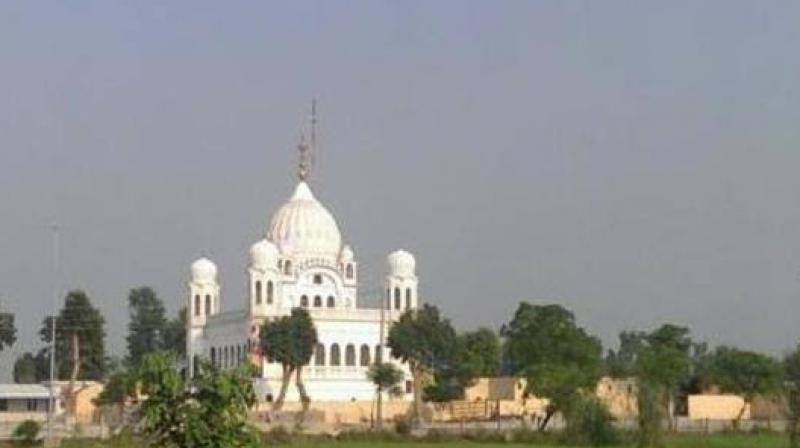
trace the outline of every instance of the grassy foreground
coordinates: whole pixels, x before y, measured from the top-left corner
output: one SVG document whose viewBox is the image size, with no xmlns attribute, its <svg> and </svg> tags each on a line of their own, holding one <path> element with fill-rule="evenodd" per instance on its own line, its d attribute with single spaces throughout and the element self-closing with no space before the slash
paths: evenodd
<svg viewBox="0 0 800 448">
<path fill-rule="evenodd" d="M 439 442 L 433 442 L 406 440 L 400 441 L 352 440 L 306 439 L 273 445 L 268 443 L 263 446 L 287 446 L 301 448 L 363 448 L 374 447 L 399 448 L 405 446 L 416 448 L 454 448 L 468 446 L 494 448 L 564 448 L 568 445 L 486 442 L 463 440 L 451 440 Z M 676 435 L 667 437 L 665 441 L 665 448 L 785 448 L 789 446 L 787 437 L 781 433 L 737 434 L 725 433 L 710 435 Z M 126 440 L 92 441 L 84 440 L 65 440 L 61 447 L 65 448 L 143 448 L 143 443 L 129 439 Z M 631 444 L 617 446 L 631 447 Z"/>
</svg>

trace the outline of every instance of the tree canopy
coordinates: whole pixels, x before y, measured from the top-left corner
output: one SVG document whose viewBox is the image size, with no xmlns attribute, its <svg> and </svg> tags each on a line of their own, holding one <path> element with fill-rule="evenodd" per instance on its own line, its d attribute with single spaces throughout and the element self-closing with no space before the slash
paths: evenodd
<svg viewBox="0 0 800 448">
<path fill-rule="evenodd" d="M 144 286 L 130 290 L 128 298 L 128 305 L 130 316 L 128 327 L 128 335 L 126 339 L 128 352 L 127 361 L 134 366 L 138 365 L 144 354 L 165 349 L 165 329 L 167 322 L 165 315 L 165 308 L 163 303 L 152 288 Z"/>
<path fill-rule="evenodd" d="M 13 367 L 13 379 L 16 384 L 33 384 L 39 382 L 40 380 L 37 375 L 36 359 L 30 352 L 26 352 L 17 358 Z"/>
<path fill-rule="evenodd" d="M 4 350 L 5 348 L 13 345 L 16 341 L 16 330 L 14 316 L 13 314 L 5 312 L 0 312 L 0 351 Z"/>
<path fill-rule="evenodd" d="M 56 319 L 56 341 L 55 345 L 57 373 L 59 379 L 67 379 L 77 372 L 76 379 L 85 380 L 99 380 L 103 378 L 106 368 L 104 319 L 99 310 L 93 306 L 88 296 L 83 291 L 75 290 L 67 294 L 64 305 Z M 40 333 L 42 341 L 49 344 L 51 340 L 52 317 L 48 317 L 44 320 Z M 79 360 L 76 367 L 74 359 Z"/>
<path fill-rule="evenodd" d="M 602 365 L 602 347 L 599 339 L 591 335 L 583 328 L 577 325 L 573 313 L 560 305 L 535 305 L 523 302 L 519 305 L 512 320 L 504 327 L 502 334 L 506 339 L 506 350 L 514 373 L 527 377 L 527 390 L 536 396 L 549 398 L 550 404 L 540 429 L 544 428 L 555 411 L 566 411 L 582 390 L 593 390 L 601 373 Z"/>
<path fill-rule="evenodd" d="M 376 397 L 377 401 L 376 412 L 377 429 L 382 429 L 383 425 L 383 393 L 398 387 L 398 384 L 402 381 L 404 376 L 403 372 L 394 365 L 390 363 L 379 363 L 371 365 L 367 373 L 367 378 L 376 386 Z"/>
<path fill-rule="evenodd" d="M 464 357 L 463 362 L 473 377 L 487 377 L 497 375 L 500 368 L 501 349 L 500 345 L 500 341 L 496 333 L 492 330 L 488 328 L 481 328 L 474 331 L 466 332 L 458 336 L 464 347 Z"/>
<path fill-rule="evenodd" d="M 205 363 L 196 373 L 195 377 L 187 382 L 174 368 L 175 360 L 173 353 L 157 352 L 144 355 L 138 373 L 143 395 L 147 397 L 141 407 L 142 427 L 154 446 L 164 448 L 203 447 L 209 448 L 226 447 L 257 447 L 257 434 L 248 424 L 248 410 L 255 402 L 255 395 L 250 378 L 252 374 L 250 366 L 246 364 L 237 369 L 220 371 Z"/>
<path fill-rule="evenodd" d="M 438 308 L 432 305 L 426 304 L 420 309 L 406 311 L 390 328 L 387 343 L 392 356 L 408 364 L 414 380 L 414 414 L 416 419 L 421 418 L 422 395 L 422 378 L 425 373 L 432 373 L 453 368 L 453 349 L 458 346 L 456 333 L 449 320 L 441 316 Z"/>
<path fill-rule="evenodd" d="M 296 385 L 305 409 L 307 410 L 309 398 L 306 392 L 302 378 L 302 368 L 309 363 L 313 354 L 318 341 L 317 332 L 307 311 L 302 308 L 294 308 L 289 316 L 284 316 L 276 320 L 266 322 L 261 326 L 260 337 L 261 347 L 268 359 L 272 362 L 280 363 L 283 371 L 281 389 L 274 405 L 275 410 L 281 409 L 292 373 L 296 373 Z"/>
</svg>

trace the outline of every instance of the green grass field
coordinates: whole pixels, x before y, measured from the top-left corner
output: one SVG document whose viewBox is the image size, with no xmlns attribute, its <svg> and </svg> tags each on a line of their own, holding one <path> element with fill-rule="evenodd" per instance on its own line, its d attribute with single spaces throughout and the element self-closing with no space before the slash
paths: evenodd
<svg viewBox="0 0 800 448">
<path fill-rule="evenodd" d="M 462 440 L 438 442 L 407 441 L 346 441 L 314 439 L 310 440 L 297 440 L 284 444 L 264 446 L 286 446 L 300 448 L 399 448 L 405 447 L 416 448 L 452 448 L 463 447 L 514 448 L 568 448 L 572 445 L 561 445 L 481 442 Z M 665 448 L 788 448 L 789 444 L 788 439 L 784 434 L 774 433 L 764 433 L 760 434 L 726 434 L 704 435 L 684 435 L 670 436 L 666 438 Z M 67 440 L 61 445 L 65 448 L 138 448 L 143 446 L 140 442 L 115 440 L 107 441 Z M 630 447 L 634 445 L 626 444 L 617 446 Z"/>
</svg>

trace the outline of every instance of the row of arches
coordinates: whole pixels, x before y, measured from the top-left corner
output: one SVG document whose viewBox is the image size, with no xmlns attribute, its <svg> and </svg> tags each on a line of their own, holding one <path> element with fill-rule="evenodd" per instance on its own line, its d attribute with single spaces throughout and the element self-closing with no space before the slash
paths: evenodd
<svg viewBox="0 0 800 448">
<path fill-rule="evenodd" d="M 318 308 L 323 307 L 323 301 L 321 296 L 317 295 L 313 297 L 313 307 Z M 302 295 L 300 299 L 300 306 L 307 309 L 310 305 L 309 297 L 306 295 Z M 336 300 L 334 296 L 328 296 L 325 303 L 328 308 L 334 308 L 336 305 Z"/>
<path fill-rule="evenodd" d="M 264 294 L 262 282 L 258 279 L 255 283 L 255 304 L 258 305 L 262 304 Z M 266 304 L 272 304 L 274 299 L 274 282 L 270 280 L 266 282 Z"/>
<path fill-rule="evenodd" d="M 194 297 L 194 315 L 199 317 L 202 313 L 203 309 L 203 302 L 205 305 L 205 311 L 204 309 L 206 315 L 211 315 L 213 307 L 212 304 L 213 299 L 210 294 L 205 295 L 205 300 L 203 301 L 200 294 L 196 294 Z"/>
<path fill-rule="evenodd" d="M 395 286 L 394 291 L 393 297 L 391 288 L 387 288 L 387 296 L 386 309 L 393 309 L 399 310 L 403 309 L 402 304 L 402 293 L 401 288 Z M 409 286 L 405 291 L 405 309 L 412 309 L 412 290 Z M 394 300 L 392 304 L 392 296 Z"/>
<path fill-rule="evenodd" d="M 248 344 L 240 344 L 221 347 L 212 347 L 210 350 L 210 360 L 212 365 L 219 368 L 226 368 L 238 366 L 246 362 L 249 349 Z"/>
<path fill-rule="evenodd" d="M 358 365 L 364 367 L 370 366 L 372 362 L 380 363 L 382 358 L 381 345 L 374 346 L 374 358 L 369 344 L 362 344 L 359 349 L 357 357 L 355 344 L 346 344 L 344 351 L 344 360 L 342 356 L 340 345 L 336 343 L 331 344 L 329 351 L 326 359 L 326 345 L 319 343 L 314 350 L 313 363 L 316 366 L 354 366 Z"/>
</svg>

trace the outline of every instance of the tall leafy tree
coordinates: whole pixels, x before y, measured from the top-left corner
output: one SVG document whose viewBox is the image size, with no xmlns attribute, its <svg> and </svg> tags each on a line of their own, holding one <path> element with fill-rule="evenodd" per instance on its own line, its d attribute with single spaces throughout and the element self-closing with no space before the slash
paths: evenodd
<svg viewBox="0 0 800 448">
<path fill-rule="evenodd" d="M 152 288 L 146 286 L 137 288 L 131 290 L 128 297 L 128 304 L 130 316 L 128 327 L 127 345 L 128 351 L 127 361 L 134 366 L 138 365 L 144 354 L 165 349 L 165 328 L 167 324 L 164 305 Z"/>
<path fill-rule="evenodd" d="M 625 378 L 633 376 L 635 373 L 636 358 L 644 342 L 645 333 L 638 331 L 622 331 L 619 335 L 619 347 L 617 350 L 609 349 L 604 361 L 605 363 L 606 374 L 615 378 Z"/>
<path fill-rule="evenodd" d="M 0 315 L 0 351 L 4 350 L 5 348 L 13 345 L 16 341 L 16 331 L 14 315 L 3 311 Z"/>
<path fill-rule="evenodd" d="M 529 392 L 537 396 L 549 398 L 549 402 L 545 416 L 540 425 L 540 430 L 544 430 L 555 411 L 562 411 L 565 416 L 570 416 L 569 407 L 574 404 L 582 392 L 593 390 L 602 371 L 602 347 L 599 339 L 591 335 L 583 328 L 576 324 L 574 313 L 559 305 L 534 305 L 527 303 L 521 303 L 511 321 L 504 327 L 502 334 L 506 339 L 506 348 L 514 373 L 527 377 L 527 387 Z"/>
<path fill-rule="evenodd" d="M 164 329 L 164 349 L 175 353 L 179 359 L 184 359 L 186 356 L 186 333 L 187 311 L 186 307 L 184 307 L 179 310 L 177 317 L 169 320 Z"/>
<path fill-rule="evenodd" d="M 644 336 L 642 345 L 636 357 L 636 374 L 639 381 L 639 408 L 648 412 L 640 412 L 639 425 L 639 446 L 654 446 L 660 443 L 660 430 L 662 418 L 666 417 L 672 428 L 672 408 L 675 397 L 681 385 L 686 383 L 691 373 L 691 363 L 690 350 L 693 345 L 688 328 L 670 324 L 665 324 Z"/>
<path fill-rule="evenodd" d="M 103 378 L 106 368 L 104 318 L 98 309 L 93 306 L 89 298 L 83 291 L 77 290 L 68 293 L 65 299 L 64 305 L 56 319 L 56 334 L 55 347 L 58 378 L 76 380 L 99 380 Z M 51 340 L 52 317 L 47 317 L 44 321 L 40 333 L 42 341 L 49 344 Z"/>
<path fill-rule="evenodd" d="M 402 371 L 390 363 L 378 363 L 371 366 L 367 373 L 367 377 L 376 386 L 376 423 L 379 430 L 383 430 L 383 393 L 397 387 L 402 380 L 404 376 Z"/>
<path fill-rule="evenodd" d="M 765 395 L 776 394 L 781 390 L 783 381 L 783 371 L 781 363 L 777 360 L 767 355 L 750 351 L 746 351 L 731 347 L 721 346 L 716 349 L 710 357 L 707 369 L 708 380 L 724 392 L 741 395 L 745 401 L 734 422 L 737 428 L 749 403 L 758 395 Z"/>
<path fill-rule="evenodd" d="M 316 330 L 307 311 L 302 308 L 294 308 L 289 316 L 284 316 L 276 320 L 266 322 L 261 326 L 260 339 L 262 349 L 270 361 L 280 363 L 282 367 L 282 380 L 280 392 L 273 406 L 273 410 L 280 410 L 283 405 L 288 387 L 292 374 L 295 374 L 295 383 L 303 405 L 304 413 L 308 410 L 310 399 L 305 388 L 302 375 L 303 367 L 309 364 L 318 340 Z"/>
<path fill-rule="evenodd" d="M 27 352 L 16 359 L 13 368 L 13 378 L 15 383 L 20 384 L 33 384 L 38 382 L 37 373 L 36 358 L 29 352 Z"/>
<path fill-rule="evenodd" d="M 790 446 L 793 448 L 800 448 L 800 343 L 796 349 L 785 357 L 783 364 L 785 381 L 784 382 L 785 393 L 787 405 L 787 418 L 788 416 L 787 428 L 790 439 Z"/>
<path fill-rule="evenodd" d="M 480 328 L 480 329 L 459 335 L 459 338 L 462 342 L 464 350 L 464 362 L 473 377 L 487 377 L 497 375 L 500 368 L 501 349 L 499 339 L 496 333 L 492 330 L 488 328 Z"/>
<path fill-rule="evenodd" d="M 420 309 L 406 311 L 390 329 L 387 342 L 392 356 L 408 364 L 413 377 L 414 409 L 414 417 L 418 422 L 422 415 L 422 378 L 428 373 L 435 373 L 438 366 L 452 359 L 450 352 L 457 342 L 456 333 L 448 319 L 442 317 L 437 307 L 427 304 Z"/>
</svg>

